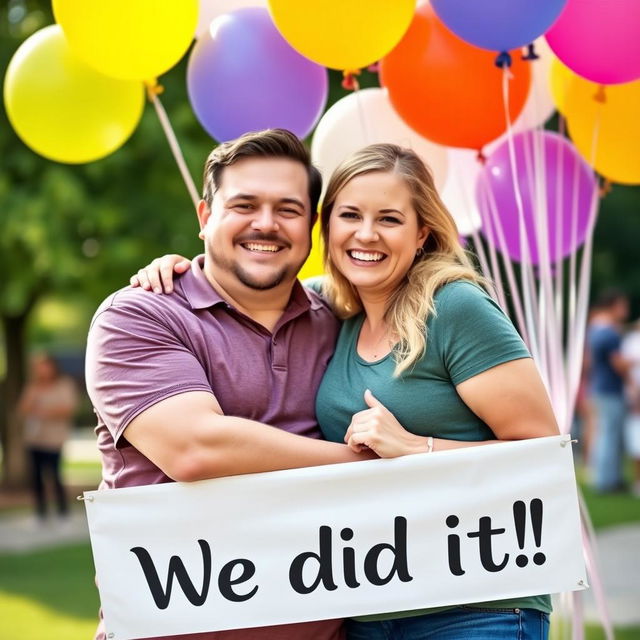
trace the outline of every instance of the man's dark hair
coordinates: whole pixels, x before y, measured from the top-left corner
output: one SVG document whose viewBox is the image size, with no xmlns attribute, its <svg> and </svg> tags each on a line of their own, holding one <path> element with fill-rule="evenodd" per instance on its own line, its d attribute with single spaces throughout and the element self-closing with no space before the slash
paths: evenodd
<svg viewBox="0 0 640 640">
<path fill-rule="evenodd" d="M 312 165 L 309 152 L 302 142 L 290 131 L 275 128 L 245 134 L 235 140 L 223 143 L 214 149 L 210 154 L 205 164 L 203 179 L 203 199 L 211 206 L 214 195 L 220 184 L 224 168 L 233 164 L 242 159 L 251 157 L 274 158 L 287 158 L 301 163 L 307 169 L 312 218 L 316 213 L 322 187 L 322 180 L 319 170 Z"/>
<path fill-rule="evenodd" d="M 596 309 L 608 309 L 615 305 L 618 302 L 622 300 L 628 300 L 628 296 L 622 289 L 610 288 L 601 291 L 595 300 L 593 307 Z"/>
</svg>

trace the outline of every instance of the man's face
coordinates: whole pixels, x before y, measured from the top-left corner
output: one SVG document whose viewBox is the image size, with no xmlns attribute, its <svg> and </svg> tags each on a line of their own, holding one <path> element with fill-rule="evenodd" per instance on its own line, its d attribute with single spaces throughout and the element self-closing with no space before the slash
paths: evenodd
<svg viewBox="0 0 640 640">
<path fill-rule="evenodd" d="M 254 290 L 269 290 L 281 284 L 291 285 L 310 252 L 311 218 L 307 171 L 301 163 L 285 158 L 245 158 L 223 169 L 220 187 L 216 192 L 210 209 L 202 202 L 200 206 L 199 214 L 211 276 L 224 286 L 231 278 Z"/>
</svg>

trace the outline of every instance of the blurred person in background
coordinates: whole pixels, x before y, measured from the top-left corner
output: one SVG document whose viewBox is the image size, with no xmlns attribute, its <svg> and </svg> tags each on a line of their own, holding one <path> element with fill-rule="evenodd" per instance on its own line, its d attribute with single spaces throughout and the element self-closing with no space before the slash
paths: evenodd
<svg viewBox="0 0 640 640">
<path fill-rule="evenodd" d="M 631 489 L 634 496 L 640 497 L 640 320 L 637 320 L 631 330 L 623 339 L 621 352 L 624 358 L 631 362 L 630 374 L 627 380 L 627 397 L 629 409 L 625 427 L 625 435 L 626 451 L 633 461 L 633 483 Z"/>
<path fill-rule="evenodd" d="M 30 377 L 22 393 L 18 406 L 18 414 L 24 421 L 24 439 L 31 465 L 31 477 L 37 517 L 43 522 L 47 515 L 46 484 L 49 478 L 54 491 L 59 516 L 64 517 L 68 514 L 68 503 L 61 475 L 61 453 L 63 445 L 68 438 L 72 427 L 72 419 L 78 403 L 77 389 L 72 379 L 62 374 L 56 362 L 49 353 L 39 353 L 32 358 L 30 366 Z"/>
<path fill-rule="evenodd" d="M 624 426 L 627 412 L 625 393 L 625 381 L 632 365 L 621 353 L 622 334 L 623 326 L 629 315 L 629 302 L 627 296 L 621 291 L 612 289 L 603 292 L 596 300 L 588 333 L 590 387 L 596 412 L 596 432 L 591 452 L 592 480 L 594 488 L 599 492 L 605 493 L 625 490 L 623 475 Z"/>
</svg>

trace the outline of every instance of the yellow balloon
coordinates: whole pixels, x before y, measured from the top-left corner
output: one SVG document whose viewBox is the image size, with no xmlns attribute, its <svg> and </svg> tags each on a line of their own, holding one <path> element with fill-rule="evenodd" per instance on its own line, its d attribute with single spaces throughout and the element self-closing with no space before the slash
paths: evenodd
<svg viewBox="0 0 640 640">
<path fill-rule="evenodd" d="M 640 183 L 640 80 L 624 84 L 609 85 L 604 88 L 604 96 L 600 86 L 576 75 L 566 96 L 566 115 L 569 134 L 578 150 L 588 163 L 592 165 L 597 172 L 613 182 L 632 185 Z"/>
<path fill-rule="evenodd" d="M 69 48 L 59 25 L 51 25 L 35 33 L 18 48 L 8 67 L 4 84 L 4 97 L 7 114 L 15 131 L 26 144 L 40 155 L 56 161 L 68 163 L 85 163 L 104 157 L 119 148 L 130 136 L 139 122 L 144 106 L 144 88 L 140 82 L 116 80 L 100 74 L 80 61 Z"/>
<path fill-rule="evenodd" d="M 269 10 L 278 29 L 286 40 L 301 54 L 322 65 L 337 69 L 359 69 L 377 61 L 387 54 L 400 40 L 410 25 L 415 9 L 415 0 L 318 0 L 269 0 Z"/>
<path fill-rule="evenodd" d="M 319 219 L 316 223 L 312 232 L 312 248 L 310 254 L 305 263 L 300 271 L 298 276 L 300 280 L 317 276 L 324 274 L 323 255 L 323 243 L 321 239 L 320 228 L 320 223 Z"/>
<path fill-rule="evenodd" d="M 549 81 L 550 83 L 552 99 L 556 107 L 560 113 L 565 114 L 565 105 L 567 93 L 570 91 L 572 83 L 578 76 L 555 57 L 552 62 Z"/>
<path fill-rule="evenodd" d="M 194 37 L 198 15 L 198 0 L 53 0 L 53 7 L 56 20 L 62 27 L 72 49 L 84 61 L 105 75 L 122 79 L 152 80 L 175 65 L 185 53 Z"/>
</svg>

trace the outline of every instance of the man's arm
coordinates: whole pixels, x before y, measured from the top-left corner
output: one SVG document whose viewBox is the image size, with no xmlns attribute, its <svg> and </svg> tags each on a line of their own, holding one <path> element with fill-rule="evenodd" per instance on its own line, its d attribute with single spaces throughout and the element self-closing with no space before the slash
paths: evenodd
<svg viewBox="0 0 640 640">
<path fill-rule="evenodd" d="M 231 475 L 364 460 L 377 457 L 369 451 L 355 453 L 346 445 L 318 440 L 293 434 L 247 419 L 223 415 L 214 395 L 204 392 L 189 392 L 173 396 L 157 403 L 134 418 L 124 431 L 124 437 L 173 480 L 186 482 Z"/>
</svg>

